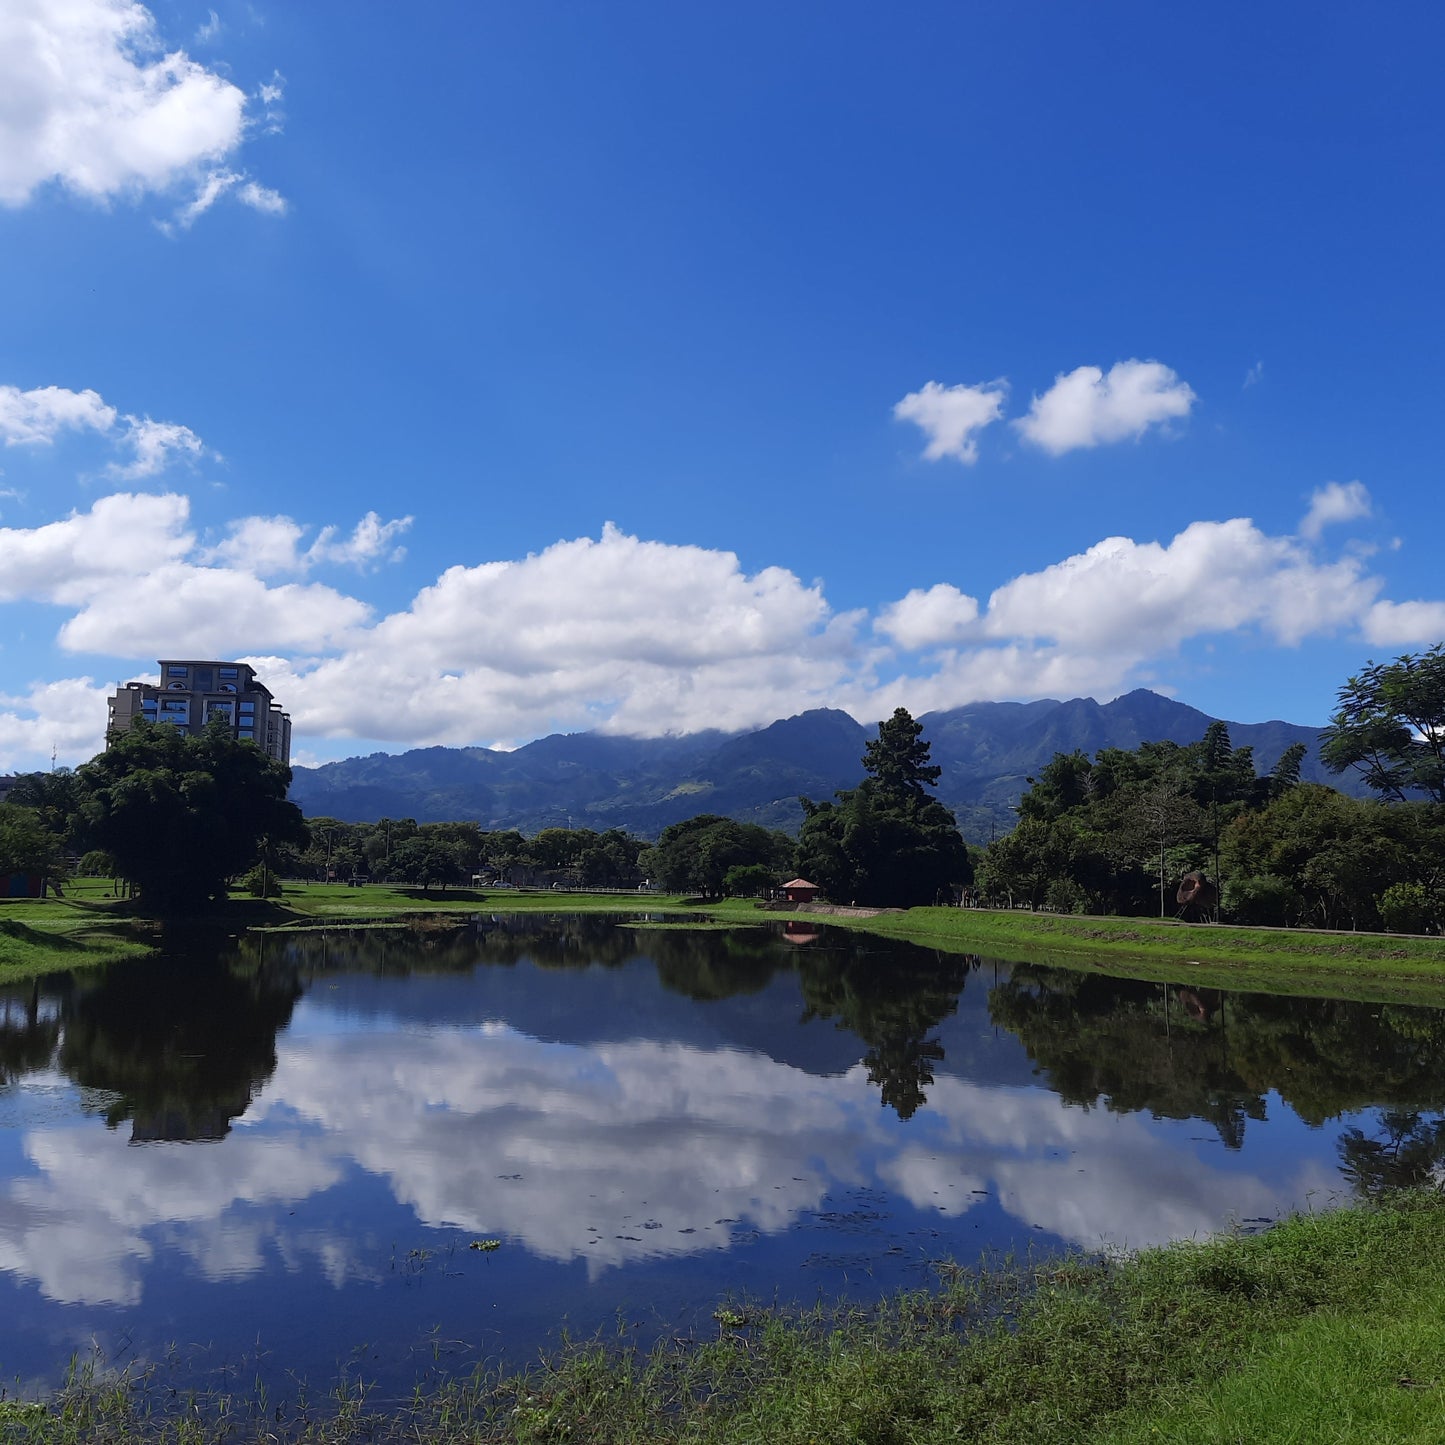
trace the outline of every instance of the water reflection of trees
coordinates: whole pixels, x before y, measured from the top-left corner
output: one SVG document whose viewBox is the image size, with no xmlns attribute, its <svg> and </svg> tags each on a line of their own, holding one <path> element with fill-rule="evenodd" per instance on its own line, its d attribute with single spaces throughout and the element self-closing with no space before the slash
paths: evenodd
<svg viewBox="0 0 1445 1445">
<path fill-rule="evenodd" d="M 303 978 L 340 972 L 394 977 L 468 972 L 481 965 L 510 967 L 526 961 L 545 969 L 579 969 L 591 966 L 618 967 L 637 955 L 637 945 L 630 931 L 608 917 L 527 915 L 519 917 L 422 918 L 404 926 L 329 929 L 247 935 L 238 942 L 238 957 L 250 961 L 283 961 Z"/>
<path fill-rule="evenodd" d="M 112 1127 L 130 1119 L 133 1142 L 222 1138 L 276 1066 L 275 1036 L 288 1020 L 302 989 L 293 971 L 279 966 L 232 968 L 211 949 L 191 955 L 132 961 L 111 966 L 96 986 L 76 995 L 64 1012 L 58 1063 L 80 1085 L 116 1095 L 105 1116 Z"/>
<path fill-rule="evenodd" d="M 1207 1119 L 1229 1147 L 1240 1147 L 1247 1119 L 1264 1119 L 1267 1094 L 1275 1091 L 1305 1122 L 1318 1127 L 1351 1111 L 1384 1107 L 1379 1134 L 1347 1128 L 1339 1144 L 1344 1173 L 1362 1193 L 1371 1194 L 1389 1182 L 1422 1181 L 1445 1156 L 1445 1136 L 1437 1115 L 1445 1063 L 1445 1012 L 1424 1007 L 1241 994 L 1116 979 L 1057 968 L 1019 965 L 989 994 L 993 1019 L 1013 1031 L 1063 1099 L 1124 1112 L 1146 1110 L 1159 1117 Z"/>
<path fill-rule="evenodd" d="M 1352 1126 L 1344 1131 L 1338 1145 L 1342 1172 L 1360 1196 L 1376 1200 L 1391 1189 L 1439 1185 L 1445 1162 L 1445 1121 L 1439 1114 L 1429 1117 L 1415 1111 L 1388 1110 L 1383 1113 L 1373 1134 Z"/>
<path fill-rule="evenodd" d="M 1230 1060 L 1228 1032 L 1236 1016 L 1226 1017 L 1218 991 L 1181 989 L 1059 969 L 1014 964 L 1009 976 L 989 992 L 992 1020 L 1016 1034 L 1053 1089 L 1068 1102 L 1091 1107 L 1102 1098 L 1110 1110 L 1123 1113 L 1145 1110 L 1165 1119 L 1201 1118 L 1212 1125 L 1229 1148 L 1241 1146 L 1247 1118 L 1264 1119 L 1265 1102 L 1242 1078 Z"/>
<path fill-rule="evenodd" d="M 979 966 L 978 958 L 909 947 L 880 950 L 863 945 L 802 954 L 796 964 L 805 1006 L 804 1020 L 836 1018 L 837 1026 L 853 1032 L 868 1048 L 864 1058 L 870 1081 L 879 1086 L 883 1104 L 891 1106 L 902 1120 L 910 1118 L 926 1101 L 925 1088 L 934 1082 L 934 1067 L 944 1059 L 943 1046 L 928 1034 L 956 1010 L 968 973 Z"/>
<path fill-rule="evenodd" d="M 827 932 L 804 947 L 791 948 L 766 929 L 707 931 L 633 928 L 605 916 L 533 916 L 419 921 L 410 927 L 247 935 L 220 957 L 215 949 L 115 966 L 79 986 L 53 980 L 0 994 L 0 1084 L 55 1064 L 84 1086 L 112 1093 L 109 1122 L 131 1121 L 134 1140 L 221 1138 L 275 1067 L 275 1037 L 309 979 L 344 973 L 400 977 L 529 964 L 547 970 L 613 969 L 650 961 L 662 988 L 702 1003 L 759 993 L 784 973 L 796 972 L 806 1021 L 829 1020 L 858 1039 L 863 1062 L 884 1103 L 906 1121 L 923 1106 L 944 1057 L 938 1026 L 954 1012 L 975 958 Z M 1117 979 L 1064 969 L 1015 964 L 988 994 L 992 1021 L 1015 1034 L 1051 1087 L 1069 1103 L 1208 1122 L 1228 1147 L 1240 1148 L 1249 1121 L 1264 1119 L 1268 1094 L 1276 1091 L 1304 1121 L 1317 1127 L 1352 1111 L 1383 1108 L 1377 1128 L 1344 1130 L 1338 1145 L 1342 1171 L 1361 1194 L 1437 1177 L 1445 1167 L 1445 1125 L 1438 1108 L 1445 1063 L 1445 1014 L 1428 1008 L 1249 995 Z"/>
<path fill-rule="evenodd" d="M 42 1000 L 42 982 L 38 979 L 27 985 L 0 994 L 0 1085 L 11 1084 L 26 1075 L 46 1067 L 52 1060 L 60 1035 L 60 1017 L 53 999 Z"/>
</svg>

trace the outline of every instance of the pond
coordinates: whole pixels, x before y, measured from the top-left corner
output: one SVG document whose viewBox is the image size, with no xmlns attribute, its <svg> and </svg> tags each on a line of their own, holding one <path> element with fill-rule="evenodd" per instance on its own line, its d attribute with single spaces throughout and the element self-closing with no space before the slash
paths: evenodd
<svg viewBox="0 0 1445 1445">
<path fill-rule="evenodd" d="M 710 1332 L 719 1300 L 861 1298 L 930 1280 L 935 1261 L 1005 1251 L 1142 1246 L 1242 1226 L 1431 1177 L 1445 1151 L 1445 1015 L 1426 1008 L 1231 994 L 953 955 L 825 929 L 688 931 L 625 926 L 604 918 L 479 918 L 429 928 L 251 936 L 0 993 L 0 1379 L 32 1391 L 56 1380 L 70 1356 L 322 1386 L 348 1370 L 399 1393 L 430 1372 L 530 1361 L 566 1327 L 572 1334 Z"/>
</svg>

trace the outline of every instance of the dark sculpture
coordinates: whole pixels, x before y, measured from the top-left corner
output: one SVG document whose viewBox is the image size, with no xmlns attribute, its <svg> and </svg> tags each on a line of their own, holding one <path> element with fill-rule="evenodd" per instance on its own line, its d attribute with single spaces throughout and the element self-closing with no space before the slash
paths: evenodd
<svg viewBox="0 0 1445 1445">
<path fill-rule="evenodd" d="M 1184 875 L 1177 889 L 1176 900 L 1178 905 L 1177 919 L 1190 922 L 1212 922 L 1216 920 L 1219 897 L 1217 887 L 1203 872 L 1196 871 Z"/>
</svg>

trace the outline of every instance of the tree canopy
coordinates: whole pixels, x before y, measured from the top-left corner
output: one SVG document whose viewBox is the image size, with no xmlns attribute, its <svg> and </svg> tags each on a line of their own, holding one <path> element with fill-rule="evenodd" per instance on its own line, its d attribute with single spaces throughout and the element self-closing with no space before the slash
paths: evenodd
<svg viewBox="0 0 1445 1445">
<path fill-rule="evenodd" d="M 46 826 L 38 810 L 7 802 L 0 805 L 0 875 L 19 872 L 49 874 L 54 870 L 59 860 L 60 850 L 58 839 Z"/>
<path fill-rule="evenodd" d="M 879 725 L 879 737 L 867 744 L 862 761 L 867 775 L 856 789 L 840 791 L 832 804 L 800 799 L 805 813 L 797 850 L 797 869 L 835 901 L 901 907 L 935 903 L 952 885 L 968 883 L 973 876 L 968 854 L 952 813 L 926 791 L 937 783 L 942 769 L 929 762 L 930 746 L 922 737 L 923 728 L 901 707 Z"/>
<path fill-rule="evenodd" d="M 990 846 L 979 873 L 980 891 L 986 902 L 1101 914 L 1173 911 L 1180 877 L 1202 871 L 1222 890 L 1222 915 L 1235 923 L 1424 932 L 1445 929 L 1445 644 L 1423 655 L 1370 666 L 1340 689 L 1340 707 L 1322 740 L 1322 755 L 1334 772 L 1357 768 L 1381 798 L 1363 801 L 1300 779 L 1304 745 L 1287 748 L 1268 775 L 1258 777 L 1250 748 L 1232 748 L 1226 724 L 1213 721 L 1197 743 L 1147 742 L 1133 751 L 1103 748 L 1091 759 L 1081 752 L 1058 754 L 1039 773 L 1019 803 L 1020 825 Z"/>
<path fill-rule="evenodd" d="M 1387 664 L 1368 663 L 1359 675 L 1348 679 L 1337 695 L 1338 705 L 1322 740 L 1321 754 L 1326 765 L 1337 774 L 1352 768 L 1360 773 L 1369 787 L 1388 799 L 1403 801 L 1412 794 L 1445 804 L 1445 643 L 1438 643 L 1422 655 L 1404 655 Z"/>
<path fill-rule="evenodd" d="M 718 896 L 726 892 L 728 876 L 744 878 L 746 891 L 756 891 L 756 874 L 739 875 L 738 870 L 760 867 L 766 869 L 776 883 L 785 880 L 792 866 L 793 842 L 784 834 L 715 814 L 703 814 L 664 827 L 657 844 L 642 854 L 638 865 L 665 889 L 700 893 L 706 896 Z"/>
<path fill-rule="evenodd" d="M 76 770 L 77 811 L 75 829 L 85 847 L 104 850 L 113 858 L 118 875 L 137 885 L 144 905 L 161 913 L 183 911 L 224 896 L 226 881 L 256 863 L 264 841 L 304 844 L 307 830 L 300 810 L 285 799 L 291 771 L 248 742 L 237 740 L 221 722 L 187 736 L 171 725 L 140 723 L 115 737 L 109 749 Z"/>
</svg>

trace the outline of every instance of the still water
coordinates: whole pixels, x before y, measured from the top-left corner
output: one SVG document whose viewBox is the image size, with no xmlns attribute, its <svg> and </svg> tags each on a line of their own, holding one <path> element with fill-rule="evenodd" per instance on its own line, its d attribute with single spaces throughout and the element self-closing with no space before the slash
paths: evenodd
<svg viewBox="0 0 1445 1445">
<path fill-rule="evenodd" d="M 52 1382 L 71 1355 L 324 1384 L 346 1369 L 400 1391 L 429 1371 L 529 1360 L 558 1333 L 703 1331 L 725 1295 L 804 1301 L 926 1282 L 933 1261 L 999 1250 L 1136 1247 L 1271 1219 L 1431 1176 L 1445 1153 L 1445 1016 L 1424 1008 L 1228 994 L 969 958 L 824 931 L 688 932 L 627 927 L 599 918 L 481 918 L 436 932 L 358 931 L 231 941 L 0 993 L 0 1382 Z"/>
</svg>

